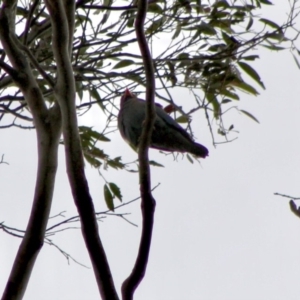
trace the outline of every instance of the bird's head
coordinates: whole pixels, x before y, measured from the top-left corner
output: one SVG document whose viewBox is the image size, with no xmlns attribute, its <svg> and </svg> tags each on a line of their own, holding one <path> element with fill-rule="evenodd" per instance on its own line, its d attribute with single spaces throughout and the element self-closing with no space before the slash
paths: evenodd
<svg viewBox="0 0 300 300">
<path fill-rule="evenodd" d="M 125 101 L 131 98 L 135 97 L 135 95 L 131 92 L 130 91 L 127 87 L 124 93 L 121 98 L 120 105 L 121 107 L 125 102 Z"/>
</svg>

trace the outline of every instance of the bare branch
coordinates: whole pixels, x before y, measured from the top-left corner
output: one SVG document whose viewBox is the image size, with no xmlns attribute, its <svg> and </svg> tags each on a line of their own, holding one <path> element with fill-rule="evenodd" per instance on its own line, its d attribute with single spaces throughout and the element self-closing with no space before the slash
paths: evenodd
<svg viewBox="0 0 300 300">
<path fill-rule="evenodd" d="M 16 117 L 27 121 L 31 121 L 32 123 L 33 119 L 27 116 L 22 115 L 19 113 L 17 111 L 27 106 L 27 104 L 23 104 L 18 107 L 14 109 L 10 109 L 7 105 L 0 105 L 0 112 L 8 112 L 12 115 Z"/>
<path fill-rule="evenodd" d="M 9 65 L 2 61 L 0 61 L 0 67 L 9 74 L 12 78 L 17 79 L 18 77 L 17 71 Z"/>
<path fill-rule="evenodd" d="M 100 293 L 103 299 L 117 300 L 118 298 L 104 249 L 98 233 L 98 227 L 93 204 L 86 178 L 84 168 L 84 164 L 81 145 L 78 130 L 75 101 L 75 82 L 72 67 L 70 53 L 70 46 L 72 39 L 71 33 L 74 27 L 73 20 L 70 16 L 70 13 L 60 0 L 47 0 L 45 2 L 51 17 L 53 51 L 57 66 L 57 75 L 56 98 L 61 108 L 63 123 L 63 131 L 67 171 L 74 200 L 80 216 L 81 222 L 82 232 L 90 257 Z M 74 3 L 68 1 L 68 9 L 74 7 Z"/>
<path fill-rule="evenodd" d="M 274 193 L 274 195 L 275 195 L 287 198 L 294 200 L 300 200 L 300 197 L 296 197 L 280 193 Z"/>
<path fill-rule="evenodd" d="M 37 7 L 39 3 L 39 0 L 34 0 L 31 6 L 30 7 L 26 23 L 24 32 L 25 32 L 23 39 L 24 46 L 25 45 L 27 44 L 27 40 L 28 34 L 32 20 L 33 15 L 35 10 Z"/>
<path fill-rule="evenodd" d="M 70 259 L 71 260 L 77 264 L 85 268 L 88 268 L 89 270 L 89 267 L 81 263 L 75 259 L 75 258 L 65 251 L 60 247 L 54 243 L 53 242 L 53 241 L 48 238 L 46 238 L 45 241 L 48 245 L 53 246 L 67 259 L 68 263 L 69 263 Z"/>
<path fill-rule="evenodd" d="M 140 139 L 138 152 L 139 164 L 139 175 L 141 199 L 141 205 L 143 221 L 142 222 L 142 231 L 139 249 L 134 267 L 130 275 L 122 284 L 122 300 L 132 300 L 134 292 L 144 277 L 148 261 L 151 243 L 154 218 L 155 202 L 151 192 L 151 179 L 148 152 L 149 145 L 155 119 L 155 106 L 154 102 L 155 92 L 155 84 L 154 69 L 151 55 L 145 35 L 144 24 L 148 5 L 147 0 L 140 0 L 138 3 L 138 10 L 135 22 L 135 26 L 136 34 L 141 54 L 143 59 L 143 63 L 146 77 L 146 115 L 142 132 Z"/>
<path fill-rule="evenodd" d="M 71 260 L 77 264 L 78 264 L 86 268 L 89 268 L 75 259 L 75 258 L 65 251 L 51 240 L 49 238 L 45 237 L 45 243 L 51 246 L 54 246 L 67 260 L 69 264 L 70 259 Z M 20 238 L 24 238 L 25 231 L 24 230 L 20 230 L 16 228 L 14 228 L 4 225 L 4 222 L 3 222 L 1 223 L 0 224 L 0 229 L 1 229 L 6 233 L 14 237 Z"/>
</svg>

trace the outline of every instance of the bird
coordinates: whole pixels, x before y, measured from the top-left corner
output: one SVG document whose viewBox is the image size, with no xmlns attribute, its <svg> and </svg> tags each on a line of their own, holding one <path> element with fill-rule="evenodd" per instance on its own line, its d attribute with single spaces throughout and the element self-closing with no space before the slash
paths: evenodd
<svg viewBox="0 0 300 300">
<path fill-rule="evenodd" d="M 194 142 L 192 138 L 187 131 L 180 126 L 173 118 L 166 113 L 160 104 L 155 103 L 155 109 L 156 115 L 154 123 L 149 147 L 160 150 L 171 152 L 189 153 L 201 158 L 208 156 L 208 149 L 204 146 L 198 143 Z M 120 108 L 117 119 L 118 121 L 118 128 L 123 139 L 136 151 L 138 150 L 139 140 L 141 135 L 146 113 L 146 101 L 137 97 L 134 93 L 126 89 L 120 100 Z"/>
</svg>

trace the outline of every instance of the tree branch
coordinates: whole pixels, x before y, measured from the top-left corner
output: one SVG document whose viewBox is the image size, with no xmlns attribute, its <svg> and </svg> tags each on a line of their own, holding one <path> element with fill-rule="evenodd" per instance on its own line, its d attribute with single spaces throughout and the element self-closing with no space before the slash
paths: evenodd
<svg viewBox="0 0 300 300">
<path fill-rule="evenodd" d="M 25 116 L 20 113 L 18 113 L 18 109 L 19 110 L 27 106 L 27 104 L 23 104 L 14 109 L 11 109 L 7 106 L 9 105 L 1 105 L 0 103 L 0 112 L 7 113 L 8 113 L 18 118 L 28 121 L 32 122 L 33 120 L 33 119 L 27 116 Z"/>
<path fill-rule="evenodd" d="M 38 166 L 35 190 L 32 208 L 25 234 L 18 251 L 3 295 L 2 300 L 18 299 L 22 299 L 26 289 L 36 258 L 43 244 L 45 231 L 50 211 L 52 201 L 55 178 L 57 167 L 57 154 L 61 130 L 60 113 L 57 105 L 54 105 L 52 109 L 48 110 L 46 106 L 41 92 L 26 58 L 18 46 L 17 38 L 15 34 L 15 13 L 17 1 L 5 0 L 1 8 L 0 15 L 0 38 L 4 49 L 13 67 L 17 72 L 17 76 L 10 72 L 12 78 L 21 90 L 32 113 L 37 132 L 38 158 Z M 9 72 L 8 68 L 5 69 Z"/>
<path fill-rule="evenodd" d="M 31 24 L 33 15 L 35 11 L 38 6 L 39 2 L 39 0 L 34 0 L 31 6 L 30 7 L 28 14 L 27 20 L 25 26 L 24 34 L 23 39 L 23 43 L 26 47 L 28 34 Z"/>
<path fill-rule="evenodd" d="M 98 225 L 95 216 L 95 211 L 86 178 L 84 168 L 84 164 L 78 128 L 75 101 L 75 81 L 72 68 L 70 50 L 70 46 L 73 36 L 73 19 L 71 18 L 69 9 L 74 9 L 74 3 L 70 0 L 65 6 L 61 0 L 47 0 L 45 2 L 51 18 L 52 30 L 53 53 L 57 64 L 57 82 L 55 95 L 61 109 L 62 115 L 66 162 L 68 176 L 74 200 L 78 210 L 81 221 L 81 226 L 82 232 L 90 257 L 100 293 L 103 299 L 111 300 L 118 299 L 110 270 L 104 249 L 98 233 Z"/>
<path fill-rule="evenodd" d="M 9 74 L 12 78 L 17 79 L 18 77 L 17 71 L 9 65 L 2 61 L 0 61 L 0 68 L 1 68 L 8 74 Z"/>
<path fill-rule="evenodd" d="M 154 220 L 155 202 L 151 192 L 151 177 L 148 153 L 149 146 L 155 118 L 155 106 L 154 102 L 155 90 L 155 85 L 154 70 L 152 58 L 144 32 L 144 24 L 148 5 L 147 0 L 138 0 L 138 10 L 135 23 L 136 34 L 140 50 L 142 56 L 146 79 L 146 116 L 142 133 L 140 139 L 138 155 L 139 161 L 139 173 L 141 200 L 141 205 L 143 221 L 142 226 L 142 231 L 138 254 L 136 260 L 133 270 L 127 279 L 123 282 L 122 289 L 122 296 L 123 300 L 132 300 L 135 291 L 145 274 L 150 250 Z"/>
</svg>

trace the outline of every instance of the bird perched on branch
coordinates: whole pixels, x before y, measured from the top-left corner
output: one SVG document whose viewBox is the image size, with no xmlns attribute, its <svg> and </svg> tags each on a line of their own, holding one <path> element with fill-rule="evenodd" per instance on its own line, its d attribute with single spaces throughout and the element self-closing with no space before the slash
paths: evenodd
<svg viewBox="0 0 300 300">
<path fill-rule="evenodd" d="M 150 147 L 156 149 L 173 152 L 175 151 L 180 152 L 187 152 L 199 157 L 204 158 L 209 155 L 206 147 L 193 141 L 190 135 L 171 117 L 166 113 L 160 105 L 156 104 L 155 107 L 156 117 L 151 138 Z M 134 150 L 137 150 L 140 137 L 142 132 L 143 122 L 145 118 L 146 103 L 144 100 L 137 98 L 137 96 L 126 89 L 121 98 L 120 105 L 120 110 L 118 116 L 118 127 L 122 136 Z"/>
</svg>

